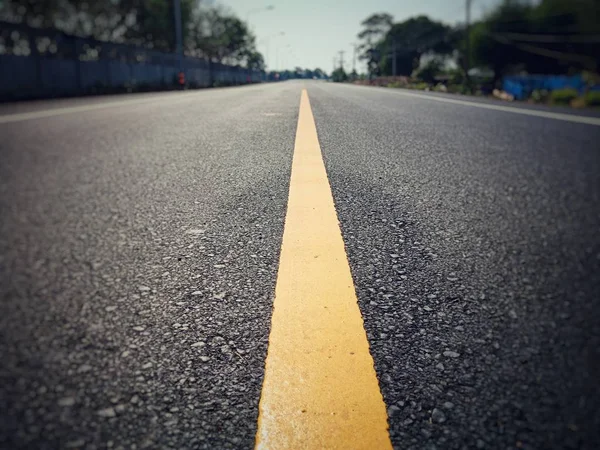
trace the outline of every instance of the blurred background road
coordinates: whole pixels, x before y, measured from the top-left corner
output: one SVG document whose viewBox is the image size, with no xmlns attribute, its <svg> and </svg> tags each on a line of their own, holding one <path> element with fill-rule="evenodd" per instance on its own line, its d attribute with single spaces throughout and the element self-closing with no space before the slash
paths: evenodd
<svg viewBox="0 0 600 450">
<path fill-rule="evenodd" d="M 307 88 L 377 375 L 387 410 L 392 443 L 398 448 L 592 448 L 600 447 L 598 395 L 600 327 L 600 197 L 600 125 L 595 115 L 549 117 L 555 109 L 504 110 L 450 97 L 308 81 L 209 90 L 11 104 L 0 108 L 0 359 L 0 444 L 5 448 L 245 448 L 253 447 L 287 199 L 301 90 Z"/>
</svg>

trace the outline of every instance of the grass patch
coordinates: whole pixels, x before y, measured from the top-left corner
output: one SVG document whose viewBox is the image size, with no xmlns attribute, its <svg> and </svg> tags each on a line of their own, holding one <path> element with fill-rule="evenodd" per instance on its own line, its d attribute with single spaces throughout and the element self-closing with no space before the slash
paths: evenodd
<svg viewBox="0 0 600 450">
<path fill-rule="evenodd" d="M 550 100 L 552 104 L 561 105 L 568 105 L 574 100 L 578 97 L 578 92 L 574 89 L 569 88 L 565 89 L 560 89 L 552 91 L 550 95 Z"/>
<path fill-rule="evenodd" d="M 600 106 L 600 91 L 592 91 L 587 93 L 584 97 L 585 101 L 586 106 Z"/>
<path fill-rule="evenodd" d="M 428 83 L 422 82 L 418 82 L 420 83 L 415 83 L 408 86 L 409 89 L 420 90 L 429 90 L 430 87 Z"/>
</svg>

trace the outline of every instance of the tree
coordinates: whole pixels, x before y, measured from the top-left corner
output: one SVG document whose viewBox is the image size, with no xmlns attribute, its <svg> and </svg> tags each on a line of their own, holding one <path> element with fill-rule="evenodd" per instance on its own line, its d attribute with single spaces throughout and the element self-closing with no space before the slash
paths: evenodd
<svg viewBox="0 0 600 450">
<path fill-rule="evenodd" d="M 294 70 L 270 71 L 267 75 L 267 79 L 272 81 L 292 79 L 310 79 L 314 77 L 321 78 L 319 79 L 327 78 L 327 74 L 325 72 L 318 68 L 314 70 L 308 69 L 304 69 L 296 66 Z"/>
<path fill-rule="evenodd" d="M 322 79 L 327 78 L 327 74 L 321 69 L 320 68 L 316 68 L 313 73 L 317 78 Z"/>
<path fill-rule="evenodd" d="M 507 74 L 523 70 L 532 73 L 567 73 L 572 69 L 580 70 L 584 69 L 597 70 L 600 63 L 597 41 L 600 30 L 600 3 L 596 0 L 542 0 L 537 6 L 515 0 L 505 0 L 480 22 L 473 27 L 470 36 L 472 44 L 472 60 L 477 64 L 491 68 L 495 73 L 496 80 Z"/>
<path fill-rule="evenodd" d="M 253 70 L 264 71 L 266 67 L 264 59 L 261 53 L 254 51 L 250 51 L 246 57 L 246 67 Z"/>
<path fill-rule="evenodd" d="M 172 1 L 164 0 L 145 0 L 141 1 L 123 0 L 116 4 L 125 7 L 125 13 L 135 15 L 135 22 L 125 33 L 125 38 L 131 42 L 164 51 L 174 51 L 176 47 L 174 27 L 174 12 Z M 183 0 L 180 2 L 181 6 L 182 23 L 186 24 L 190 21 L 194 5 L 194 0 Z M 184 41 L 186 39 L 188 27 L 184 26 L 182 29 Z M 103 4 L 107 2 L 94 2 Z"/>
<path fill-rule="evenodd" d="M 83 0 L 0 0 L 0 17 L 9 21 L 25 23 L 33 27 L 53 28 L 67 33 L 107 41 L 128 43 L 167 52 L 176 51 L 173 0 L 117 0 L 105 1 Z M 213 61 L 234 64 L 243 64 L 250 68 L 260 69 L 264 67 L 264 60 L 256 49 L 255 38 L 249 30 L 247 25 L 231 12 L 219 6 L 206 6 L 201 0 L 180 0 L 182 20 L 182 28 L 185 54 L 207 58 Z"/>
<path fill-rule="evenodd" d="M 172 0 L 114 0 L 110 1 L 60 0 L 0 0 L 0 15 L 5 20 L 24 23 L 36 28 L 53 28 L 69 34 L 93 38 L 104 41 L 123 42 L 141 45 L 166 51 L 171 51 L 175 49 L 174 22 Z M 182 23 L 188 23 L 193 11 L 198 4 L 197 0 L 181 0 Z"/>
<path fill-rule="evenodd" d="M 415 77 L 427 83 L 432 84 L 436 83 L 435 77 L 441 73 L 443 69 L 443 62 L 439 58 L 435 58 L 430 59 L 427 63 L 418 69 L 414 74 Z"/>
<path fill-rule="evenodd" d="M 388 31 L 392 25 L 393 21 L 393 17 L 386 13 L 378 13 L 370 16 L 361 23 L 363 29 L 357 36 L 361 42 L 358 48 L 359 52 L 359 59 L 367 61 L 367 67 L 370 75 L 379 75 L 380 52 L 377 47 L 378 43 Z"/>
<path fill-rule="evenodd" d="M 382 74 L 392 75 L 394 46 L 396 50 L 396 75 L 410 76 L 414 69 L 418 68 L 421 56 L 428 53 L 435 54 L 450 54 L 453 49 L 451 38 L 451 27 L 439 22 L 433 21 L 426 16 L 418 16 L 393 25 L 379 44 L 379 48 L 382 55 L 381 68 Z"/>
<path fill-rule="evenodd" d="M 511 66 L 515 67 L 521 62 L 527 59 L 523 52 L 508 41 L 499 37 L 498 33 L 514 32 L 525 33 L 529 30 L 531 11 L 531 6 L 517 1 L 505 0 L 482 21 L 473 25 L 470 32 L 471 48 L 471 59 L 473 63 L 490 67 L 494 71 L 496 79 L 500 79 Z"/>
<path fill-rule="evenodd" d="M 342 67 L 339 67 L 332 72 L 332 76 L 331 77 L 334 82 L 343 82 L 348 80 L 348 77 L 345 71 Z"/>
<path fill-rule="evenodd" d="M 246 59 L 254 50 L 254 37 L 250 33 L 245 23 L 233 15 L 218 7 L 198 9 L 188 28 L 190 29 L 188 41 L 186 45 L 190 52 L 207 58 L 214 62 L 225 63 L 237 63 Z"/>
</svg>

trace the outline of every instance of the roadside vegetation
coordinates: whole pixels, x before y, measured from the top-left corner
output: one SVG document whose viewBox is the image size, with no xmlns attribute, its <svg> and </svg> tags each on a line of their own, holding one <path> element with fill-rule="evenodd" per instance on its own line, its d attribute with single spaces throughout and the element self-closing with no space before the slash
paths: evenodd
<svg viewBox="0 0 600 450">
<path fill-rule="evenodd" d="M 600 94 L 600 3 L 596 0 L 543 0 L 536 2 L 521 0 L 504 0 L 480 20 L 468 27 L 464 24 L 453 26 L 420 15 L 397 23 L 388 13 L 374 13 L 362 22 L 362 31 L 358 34 L 360 57 L 367 65 L 367 73 L 354 78 L 334 71 L 333 80 L 391 87 L 498 97 L 509 101 L 515 98 L 513 94 L 503 91 L 505 78 L 513 76 L 525 78 L 530 75 L 555 77 L 551 86 L 540 87 L 540 80 L 527 84 L 525 80 L 517 98 L 535 103 L 580 106 L 598 106 Z M 581 80 L 578 86 L 572 86 L 573 81 Z"/>
</svg>

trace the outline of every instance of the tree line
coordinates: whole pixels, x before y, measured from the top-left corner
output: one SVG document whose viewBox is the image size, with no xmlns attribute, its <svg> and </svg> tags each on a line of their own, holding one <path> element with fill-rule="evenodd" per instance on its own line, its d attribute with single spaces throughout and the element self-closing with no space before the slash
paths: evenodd
<svg viewBox="0 0 600 450">
<path fill-rule="evenodd" d="M 453 26 L 422 16 L 410 18 L 401 22 L 394 22 L 393 17 L 386 13 L 372 14 L 361 23 L 362 29 L 358 36 L 360 43 L 360 58 L 365 61 L 370 76 L 417 75 L 428 81 L 452 62 L 463 74 L 463 79 L 469 80 L 467 68 L 475 66 L 492 70 L 495 81 L 510 73 L 518 72 L 564 74 L 585 71 L 597 72 L 600 64 L 600 0 L 542 0 L 536 3 L 525 0 L 503 0 L 497 7 L 467 29 L 465 24 Z"/>
<path fill-rule="evenodd" d="M 7 21 L 24 23 L 35 28 L 54 28 L 66 33 L 99 40 L 136 45 L 167 52 L 173 52 L 176 48 L 173 0 L 2 0 L 0 4 L 0 19 Z M 265 65 L 263 57 L 256 47 L 256 39 L 246 23 L 229 10 L 221 6 L 208 4 L 200 0 L 180 0 L 181 8 L 184 54 L 205 58 L 215 62 L 235 65 L 239 64 L 253 69 L 264 70 Z"/>
<path fill-rule="evenodd" d="M 319 68 L 313 70 L 308 68 L 304 69 L 300 67 L 296 67 L 292 70 L 270 71 L 266 74 L 268 81 L 282 81 L 292 79 L 325 79 L 328 77 L 326 72 Z"/>
</svg>

